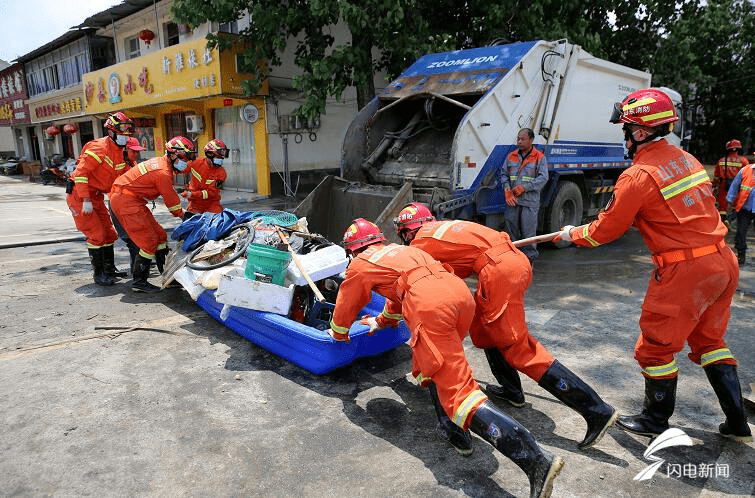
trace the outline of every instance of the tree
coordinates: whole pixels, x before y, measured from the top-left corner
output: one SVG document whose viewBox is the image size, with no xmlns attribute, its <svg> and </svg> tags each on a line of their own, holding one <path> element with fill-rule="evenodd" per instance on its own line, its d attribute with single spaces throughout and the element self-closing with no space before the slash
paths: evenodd
<svg viewBox="0 0 755 498">
<path fill-rule="evenodd" d="M 258 78 L 243 83 L 245 92 L 252 94 L 256 92 L 259 84 L 267 74 L 267 66 L 258 64 L 261 59 L 273 66 L 281 65 L 281 56 L 291 39 L 296 45 L 294 51 L 296 64 L 303 72 L 293 80 L 293 87 L 303 94 L 304 102 L 296 113 L 306 118 L 315 118 L 325 111 L 325 101 L 328 95 L 340 100 L 346 87 L 353 86 L 357 89 L 358 108 L 363 108 L 375 94 L 374 74 L 382 69 L 397 67 L 397 61 L 413 60 L 414 54 L 423 52 L 431 46 L 426 41 L 427 26 L 419 16 L 410 15 L 415 2 L 411 0 L 210 0 L 175 0 L 171 12 L 177 21 L 196 26 L 207 21 L 225 22 L 239 18 L 246 11 L 254 22 L 239 35 L 250 44 L 240 58 L 241 70 L 255 74 Z M 340 21 L 346 26 L 351 36 L 350 42 L 337 44 L 331 29 Z M 208 35 L 210 44 L 226 50 L 232 41 L 224 36 Z M 373 61 L 373 50 L 382 55 Z"/>
</svg>

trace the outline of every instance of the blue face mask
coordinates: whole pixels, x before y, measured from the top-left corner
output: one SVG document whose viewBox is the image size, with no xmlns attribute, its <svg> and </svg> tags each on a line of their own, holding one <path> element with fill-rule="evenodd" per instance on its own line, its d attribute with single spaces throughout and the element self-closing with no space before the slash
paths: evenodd
<svg viewBox="0 0 755 498">
<path fill-rule="evenodd" d="M 212 161 L 214 165 L 218 166 L 222 166 L 223 164 L 223 159 L 221 158 L 213 158 Z"/>
<path fill-rule="evenodd" d="M 115 139 L 115 143 L 120 146 L 125 146 L 128 142 L 129 136 L 118 134 L 116 134 Z"/>
<path fill-rule="evenodd" d="M 184 171 L 187 167 L 188 166 L 187 162 L 181 159 L 177 159 L 173 166 L 176 170 L 180 171 Z"/>
</svg>

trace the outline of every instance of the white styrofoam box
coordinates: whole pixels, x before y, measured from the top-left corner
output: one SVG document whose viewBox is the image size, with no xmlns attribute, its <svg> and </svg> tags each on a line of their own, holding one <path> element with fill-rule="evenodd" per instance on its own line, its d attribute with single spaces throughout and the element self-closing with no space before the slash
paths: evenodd
<svg viewBox="0 0 755 498">
<path fill-rule="evenodd" d="M 333 245 L 302 255 L 296 255 L 313 281 L 320 280 L 340 273 L 344 271 L 348 265 L 349 261 L 343 248 L 337 245 Z M 287 268 L 286 277 L 286 281 L 298 285 L 307 285 L 307 281 L 293 259 Z"/>
<path fill-rule="evenodd" d="M 238 268 L 221 276 L 218 288 L 215 294 L 215 298 L 218 303 L 284 315 L 288 314 L 292 303 L 294 288 L 293 284 L 288 287 L 247 279 L 244 274 L 244 269 Z"/>
</svg>

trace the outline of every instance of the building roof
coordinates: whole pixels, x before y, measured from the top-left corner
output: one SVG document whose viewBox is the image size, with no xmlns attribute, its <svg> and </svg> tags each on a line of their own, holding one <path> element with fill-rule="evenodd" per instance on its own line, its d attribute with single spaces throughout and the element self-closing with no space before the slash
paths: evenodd
<svg viewBox="0 0 755 498">
<path fill-rule="evenodd" d="M 157 0 L 123 0 L 121 3 L 91 16 L 78 25 L 71 27 L 69 31 L 52 41 L 24 55 L 17 58 L 14 62 L 24 63 L 61 47 L 77 39 L 92 33 L 98 28 L 102 28 L 155 4 Z"/>
</svg>

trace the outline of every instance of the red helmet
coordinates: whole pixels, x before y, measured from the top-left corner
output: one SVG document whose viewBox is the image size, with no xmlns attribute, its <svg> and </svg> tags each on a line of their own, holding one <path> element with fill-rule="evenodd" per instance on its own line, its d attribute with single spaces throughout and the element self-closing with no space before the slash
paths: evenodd
<svg viewBox="0 0 755 498">
<path fill-rule="evenodd" d="M 170 139 L 165 145 L 166 152 L 175 154 L 178 157 L 186 161 L 190 161 L 196 159 L 196 150 L 192 141 L 182 136 L 177 136 Z"/>
<path fill-rule="evenodd" d="M 427 207 L 421 203 L 413 202 L 404 207 L 400 212 L 397 218 L 393 220 L 396 230 L 399 234 L 404 230 L 408 229 L 412 230 L 421 227 L 424 223 L 435 220 L 435 218 Z"/>
<path fill-rule="evenodd" d="M 627 123 L 649 127 L 653 127 L 674 122 L 678 120 L 675 106 L 667 94 L 660 90 L 653 88 L 649 88 L 630 93 L 621 103 L 616 103 L 610 121 L 612 123 Z"/>
<path fill-rule="evenodd" d="M 141 146 L 141 145 L 138 139 L 134 137 L 130 137 L 128 140 L 126 147 L 131 150 L 138 151 L 146 150 L 145 147 Z"/>
<path fill-rule="evenodd" d="M 359 218 L 354 220 L 352 224 L 346 230 L 343 237 L 343 244 L 346 250 L 352 252 L 360 248 L 387 240 L 377 225 L 363 218 Z"/>
<path fill-rule="evenodd" d="M 204 149 L 205 156 L 209 158 L 227 158 L 229 155 L 229 149 L 223 141 L 219 139 L 214 139 L 207 143 Z"/>
<path fill-rule="evenodd" d="M 740 141 L 736 139 L 731 139 L 733 140 L 729 140 L 726 144 L 726 148 L 727 150 L 734 149 L 742 149 L 742 145 Z"/>
<path fill-rule="evenodd" d="M 108 117 L 104 125 L 105 130 L 112 130 L 114 133 L 124 135 L 132 135 L 134 124 L 132 120 L 126 116 L 123 112 L 116 112 Z"/>
</svg>

